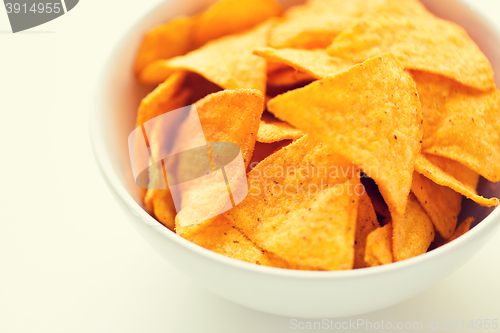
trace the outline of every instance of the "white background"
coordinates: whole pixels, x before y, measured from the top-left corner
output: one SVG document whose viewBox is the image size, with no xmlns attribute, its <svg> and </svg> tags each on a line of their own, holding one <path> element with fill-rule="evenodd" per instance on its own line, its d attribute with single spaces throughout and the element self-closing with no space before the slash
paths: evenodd
<svg viewBox="0 0 500 333">
<path fill-rule="evenodd" d="M 290 332 L 290 318 L 273 316 L 246 309 L 219 298 L 193 284 L 156 254 L 134 230 L 105 186 L 94 162 L 89 142 L 88 125 L 89 102 L 101 67 L 115 42 L 128 27 L 158 2 L 158 0 L 127 1 L 111 0 L 82 0 L 72 11 L 56 20 L 22 33 L 12 35 L 5 11 L 0 7 L 0 332 L 121 332 Z M 359 317 L 372 321 L 389 321 L 395 322 L 439 320 L 442 332 L 445 319 L 500 319 L 500 233 L 464 267 L 422 294 L 397 306 Z M 468 0 L 472 5 L 491 19 L 499 29 L 500 0 Z"/>
</svg>

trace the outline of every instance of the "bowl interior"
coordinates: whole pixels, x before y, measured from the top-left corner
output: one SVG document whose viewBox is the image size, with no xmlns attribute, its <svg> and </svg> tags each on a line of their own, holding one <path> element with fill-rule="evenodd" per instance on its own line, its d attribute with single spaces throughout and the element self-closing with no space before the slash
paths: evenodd
<svg viewBox="0 0 500 333">
<path fill-rule="evenodd" d="M 161 4 L 140 20 L 132 27 L 119 44 L 107 65 L 101 84 L 100 98 L 96 110 L 98 122 L 94 135 L 99 139 L 93 141 L 100 151 L 98 158 L 103 169 L 114 190 L 120 194 L 126 193 L 134 200 L 137 205 L 135 209 L 142 209 L 143 205 L 140 199 L 140 190 L 135 184 L 131 171 L 128 147 L 128 137 L 134 128 L 137 109 L 141 100 L 151 89 L 139 85 L 135 80 L 132 69 L 136 53 L 146 31 L 155 26 L 180 15 L 193 15 L 207 7 L 214 0 L 171 0 Z M 439 17 L 453 21 L 465 28 L 489 59 L 496 74 L 495 78 L 498 85 L 500 77 L 500 39 L 494 28 L 479 15 L 458 0 L 422 0 L 423 4 L 431 11 Z M 477 223 L 483 220 L 494 209 L 482 207 L 469 200 L 464 200 L 460 221 L 469 216 L 474 216 Z M 485 197 L 500 196 L 500 185 L 481 179 L 478 188 L 478 192 Z M 303 2 L 299 0 L 283 1 L 281 2 L 285 7 Z M 154 224 L 158 223 L 151 217 L 149 223 Z"/>
</svg>

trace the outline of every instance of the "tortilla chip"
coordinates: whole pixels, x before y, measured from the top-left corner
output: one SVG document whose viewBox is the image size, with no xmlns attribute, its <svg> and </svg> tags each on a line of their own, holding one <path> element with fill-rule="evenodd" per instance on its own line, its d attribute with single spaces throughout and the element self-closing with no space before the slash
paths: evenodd
<svg viewBox="0 0 500 333">
<path fill-rule="evenodd" d="M 391 53 L 373 58 L 333 77 L 314 82 L 306 87 L 286 93 L 275 98 L 268 103 L 268 110 L 280 119 L 326 143 L 331 150 L 343 155 L 362 168 L 367 175 L 376 181 L 385 200 L 392 210 L 404 213 L 408 194 L 410 190 L 415 158 L 420 151 L 420 142 L 422 135 L 421 123 L 422 119 L 420 105 L 414 82 L 404 70 L 398 60 Z"/>
<path fill-rule="evenodd" d="M 490 207 L 499 205 L 499 200 L 496 198 L 487 199 L 477 194 L 476 188 L 479 180 L 479 175 L 460 163 L 443 157 L 426 154 L 420 154 L 415 161 L 415 170 L 419 173 L 430 179 L 437 184 L 448 187 L 470 199 L 483 206 Z"/>
<path fill-rule="evenodd" d="M 180 108 L 185 106 L 189 96 L 186 90 L 182 92 L 180 91 L 186 77 L 186 73 L 182 71 L 178 71 L 161 84 L 144 98 L 141 102 L 137 115 L 136 126 L 139 126 L 145 123 L 145 122 L 169 111 Z"/>
<path fill-rule="evenodd" d="M 299 48 L 304 49 L 323 48 L 327 47 L 340 32 L 352 24 L 353 20 L 357 19 L 366 13 L 376 9 L 385 0 L 375 0 L 371 1 L 361 0 L 310 0 L 306 4 L 293 7 L 287 10 L 284 16 L 272 30 L 270 35 L 269 46 L 276 48 Z"/>
<path fill-rule="evenodd" d="M 284 268 L 292 268 L 285 261 L 266 251 L 262 250 L 255 245 L 243 234 L 239 230 L 235 228 L 227 218 L 221 215 L 216 218 L 210 225 L 194 233 L 189 240 L 194 243 L 207 249 L 225 256 L 239 260 L 260 265 Z"/>
<path fill-rule="evenodd" d="M 278 88 L 289 88 L 285 90 L 288 90 L 295 87 L 304 85 L 313 82 L 315 79 L 306 73 L 298 71 L 290 67 L 284 69 L 271 72 L 267 74 L 267 84 L 271 90 Z"/>
<path fill-rule="evenodd" d="M 253 54 L 260 56 L 270 62 L 282 63 L 291 67 L 298 71 L 303 72 L 316 79 L 322 79 L 328 76 L 337 74 L 355 65 L 355 63 L 351 61 L 329 56 L 324 49 L 305 50 L 295 49 L 275 49 L 268 47 L 265 48 L 254 50 Z"/>
<path fill-rule="evenodd" d="M 428 215 L 437 231 L 443 238 L 448 239 L 452 234 L 455 229 L 461 208 L 462 197 L 461 194 L 456 192 L 448 187 L 442 186 L 437 184 L 415 171 L 413 175 L 412 191 Z"/>
<path fill-rule="evenodd" d="M 364 259 L 366 267 L 371 267 L 383 265 L 388 264 L 393 262 L 393 258 L 392 241 L 393 234 L 392 221 L 383 226 L 373 231 L 367 236 L 366 243 L 366 249 Z"/>
<path fill-rule="evenodd" d="M 145 37 L 139 50 L 134 67 L 134 71 L 136 75 L 140 74 L 142 70 L 155 61 L 163 59 L 163 60 L 182 55 L 188 52 L 192 49 L 192 40 L 191 36 L 193 24 L 193 19 L 185 17 L 181 17 L 171 21 L 168 23 L 155 28 L 148 32 Z"/>
<path fill-rule="evenodd" d="M 270 114 L 268 113 L 264 113 L 261 119 L 257 136 L 257 141 L 263 143 L 272 143 L 287 140 L 296 140 L 303 136 L 302 132 L 285 122 L 280 121 Z"/>
<path fill-rule="evenodd" d="M 445 239 L 436 234 L 436 238 L 431 246 L 431 249 L 435 249 L 440 247 L 451 242 L 452 241 L 461 236 L 470 230 L 471 225 L 474 221 L 474 217 L 469 217 L 457 226 L 451 237 L 449 239 Z"/>
<path fill-rule="evenodd" d="M 251 89 L 239 89 L 235 90 L 227 90 L 210 95 L 195 104 L 205 138 L 209 142 L 227 142 L 236 144 L 240 147 L 245 167 L 250 163 L 254 148 L 263 107 L 263 96 L 260 91 Z M 186 183 L 182 190 L 182 208 L 176 219 L 176 232 L 187 239 L 192 232 L 211 224 L 210 220 L 203 221 L 198 218 L 206 209 L 210 209 L 210 207 L 220 205 L 222 212 L 227 204 L 231 205 L 228 196 L 228 192 L 225 180 L 221 182 L 217 173 L 213 172 L 210 178 Z M 189 174 L 202 174 L 197 169 L 202 168 L 208 169 L 205 174 L 210 173 L 211 164 L 209 156 L 195 163 L 190 156 L 180 156 L 177 176 L 179 180 L 192 178 Z M 191 128 L 182 126 L 176 144 L 181 146 L 177 151 L 182 151 L 182 144 L 188 144 L 190 140 L 197 140 Z M 220 197 L 223 192 L 227 197 Z M 231 184 L 232 179 L 228 179 L 228 183 Z M 215 160 L 213 153 L 211 160 Z M 195 154 L 201 158 L 200 153 Z"/>
<path fill-rule="evenodd" d="M 469 217 L 459 225 L 453 233 L 451 237 L 449 238 L 448 243 L 456 239 L 464 234 L 470 230 L 471 225 L 474 221 L 474 219 L 473 217 Z"/>
<path fill-rule="evenodd" d="M 327 51 L 329 55 L 360 62 L 384 52 L 390 52 L 397 56 L 407 69 L 419 70 L 443 75 L 469 86 L 483 90 L 489 90 L 495 87 L 492 68 L 488 60 L 478 47 L 467 34 L 464 29 L 451 22 L 440 19 L 430 15 L 408 15 L 404 16 L 384 13 L 377 13 L 372 15 L 368 15 L 358 23 L 345 30 L 337 36 Z"/>
<path fill-rule="evenodd" d="M 420 255 L 426 252 L 434 239 L 435 235 L 433 224 L 425 211 L 413 193 L 409 193 L 407 209 L 405 215 L 397 214 L 393 214 L 393 246 L 394 260 L 399 261 Z"/>
<path fill-rule="evenodd" d="M 266 74 L 266 62 L 261 58 L 252 54 L 253 49 L 265 46 L 267 42 L 267 37 L 272 21 L 263 24 L 252 30 L 238 35 L 231 35 L 210 42 L 200 48 L 185 55 L 167 60 L 156 61 L 144 69 L 140 77 L 140 81 L 145 84 L 159 84 L 176 69 L 182 69 L 198 73 L 210 81 L 225 89 L 246 88 L 252 88 L 260 90 L 265 94 Z"/>
<path fill-rule="evenodd" d="M 144 200 L 145 207 L 150 213 L 154 214 L 155 218 L 169 229 L 174 230 L 176 211 L 174 203 L 170 189 L 165 180 L 164 171 L 169 170 L 168 166 L 165 170 L 159 162 L 156 167 L 150 167 L 148 175 L 149 179 L 148 188 Z M 167 141 L 169 124 L 165 124 L 162 117 L 155 122 L 148 138 L 150 146 L 151 158 L 155 161 L 160 161 L 162 156 L 167 156 L 164 152 L 169 150 L 172 147 L 167 147 L 164 143 Z M 160 189 L 164 183 L 167 189 Z"/>
<path fill-rule="evenodd" d="M 145 97 L 141 102 L 138 112 L 136 122 L 136 126 L 141 126 L 148 121 L 165 113 L 183 107 L 188 104 L 188 100 L 191 94 L 189 90 L 181 88 L 185 78 L 185 73 L 181 72 L 177 72 Z M 171 226 L 169 196 L 169 194 L 161 194 L 164 192 L 150 191 L 142 189 L 142 197 L 149 212 L 154 213 L 156 207 L 165 206 L 157 211 L 159 220 L 167 226 Z M 139 170 L 148 165 L 145 161 L 149 161 L 150 158 L 146 150 L 142 149 L 140 144 L 144 139 L 142 131 L 137 131 L 135 151 L 135 158 L 137 162 L 137 166 Z M 153 167 L 149 172 L 155 172 Z M 149 180 L 150 184 L 149 188 L 153 188 Z M 152 177 L 151 173 L 148 177 Z M 158 202 L 155 206 L 154 202 Z M 146 177 L 145 181 L 148 181 Z"/>
<path fill-rule="evenodd" d="M 263 22 L 272 17 L 281 15 L 283 9 L 279 4 L 272 0 L 220 0 L 214 4 L 197 18 L 194 25 L 193 37 L 195 46 L 199 47 L 203 45 L 207 42 L 224 36 L 241 32 L 251 28 L 258 24 Z"/>
<path fill-rule="evenodd" d="M 352 269 L 354 252 L 354 236 L 358 202 L 358 196 L 356 191 L 361 192 L 357 168 L 341 156 L 328 152 L 323 144 L 305 136 L 270 156 L 256 166 L 248 175 L 249 193 L 244 201 L 227 213 L 231 221 L 258 246 L 275 254 L 290 263 L 320 269 Z"/>
<path fill-rule="evenodd" d="M 425 121 L 422 151 L 449 158 L 467 166 L 492 182 L 500 181 L 500 92 L 496 89 L 485 92 L 478 91 L 464 86 L 452 80 L 439 76 L 427 73 L 414 71 L 412 74 L 416 82 L 422 106 L 422 111 Z"/>
<path fill-rule="evenodd" d="M 378 228 L 380 228 L 380 224 L 378 223 L 376 213 L 369 197 L 366 191 L 359 199 L 358 213 L 357 218 L 355 235 L 354 256 L 354 263 L 353 268 L 361 268 L 368 267 L 365 263 L 365 253 L 368 235 Z"/>
</svg>

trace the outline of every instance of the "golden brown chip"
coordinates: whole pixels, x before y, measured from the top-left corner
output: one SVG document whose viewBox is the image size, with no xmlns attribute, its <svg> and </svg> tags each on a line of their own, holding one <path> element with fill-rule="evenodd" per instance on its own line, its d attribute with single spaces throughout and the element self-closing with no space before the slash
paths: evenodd
<svg viewBox="0 0 500 333">
<path fill-rule="evenodd" d="M 452 234 L 455 229 L 461 208 L 462 197 L 460 193 L 456 192 L 448 187 L 442 186 L 435 183 L 431 180 L 423 176 L 417 172 L 414 172 L 413 176 L 412 191 L 415 195 L 422 206 L 427 213 L 437 231 L 443 238 L 448 239 Z"/>
<path fill-rule="evenodd" d="M 452 235 L 449 239 L 445 239 L 441 237 L 436 237 L 436 238 L 432 246 L 433 249 L 438 248 L 444 245 L 449 243 L 469 231 L 472 223 L 474 222 L 474 218 L 472 217 L 468 217 L 468 218 L 458 225 Z"/>
<path fill-rule="evenodd" d="M 448 240 L 448 242 L 450 242 L 456 239 L 464 234 L 470 230 L 471 225 L 474 221 L 474 219 L 473 217 L 469 217 L 459 225 Z"/>
<path fill-rule="evenodd" d="M 244 201 L 227 213 L 231 221 L 258 246 L 275 254 L 290 263 L 298 265 L 331 270 L 352 268 L 354 252 L 354 236 L 359 194 L 363 191 L 359 178 L 357 168 L 341 156 L 329 152 L 324 145 L 304 136 L 270 156 L 257 165 L 248 175 L 249 192 Z"/>
<path fill-rule="evenodd" d="M 230 34 L 238 33 L 251 28 L 260 23 L 265 21 L 270 18 L 281 14 L 283 10 L 279 4 L 272 0 L 220 0 L 196 18 L 193 34 L 194 43 L 196 47 L 200 47 L 207 42 Z"/>
<path fill-rule="evenodd" d="M 443 157 L 426 154 L 420 154 L 415 161 L 415 170 L 419 173 L 432 180 L 437 184 L 448 187 L 483 206 L 490 207 L 499 205 L 499 200 L 496 198 L 487 199 L 477 194 L 476 188 L 479 180 L 479 175 L 475 172 L 460 163 Z"/>
<path fill-rule="evenodd" d="M 393 246 L 394 260 L 399 261 L 420 255 L 427 251 L 435 236 L 434 228 L 430 219 L 425 211 L 413 193 L 410 193 L 408 199 L 407 212 L 403 215 L 397 213 L 393 214 Z"/>
<path fill-rule="evenodd" d="M 407 69 L 419 70 L 443 75 L 475 88 L 483 90 L 489 90 L 495 87 L 492 68 L 488 60 L 478 47 L 461 27 L 451 22 L 440 19 L 430 15 L 393 15 L 379 12 L 365 17 L 356 24 L 345 30 L 337 36 L 328 50 L 328 54 L 358 62 L 362 61 L 382 53 L 389 52 L 394 53 Z"/>
<path fill-rule="evenodd" d="M 383 265 L 388 264 L 393 262 L 393 254 L 392 247 L 393 239 L 392 241 L 393 233 L 392 222 L 388 222 L 385 226 L 378 228 L 370 233 L 367 237 L 366 244 L 366 249 L 364 259 L 365 263 L 367 267 L 371 267 Z"/>
<path fill-rule="evenodd" d="M 165 182 L 164 168 L 156 168 L 150 167 L 148 174 L 148 187 L 144 199 L 144 203 L 147 210 L 151 213 L 153 213 L 157 220 L 170 229 L 174 231 L 176 211 L 170 188 Z M 166 156 L 165 152 L 169 150 L 172 147 L 168 147 L 164 144 L 168 135 L 169 124 L 165 124 L 163 118 L 156 121 L 148 137 L 150 146 L 151 158 L 155 161 L 159 161 L 161 160 L 160 156 Z M 167 189 L 160 189 L 164 183 Z M 169 168 L 165 168 L 166 173 Z"/>
<path fill-rule="evenodd" d="M 259 248 L 237 229 L 235 228 L 227 218 L 221 215 L 214 219 L 212 223 L 206 227 L 201 229 L 189 236 L 189 240 L 194 243 L 207 249 L 225 256 L 239 260 L 260 265 L 284 268 L 293 268 L 283 260 L 270 253 Z"/>
<path fill-rule="evenodd" d="M 327 47 L 332 41 L 336 35 L 346 28 L 351 25 L 353 21 L 366 13 L 375 9 L 380 5 L 384 3 L 384 0 L 374 0 L 370 1 L 362 0 L 310 0 L 306 4 L 293 7 L 287 10 L 284 16 L 273 29 L 270 36 L 269 45 L 276 48 L 300 48 L 304 49 L 321 48 Z"/>
<path fill-rule="evenodd" d="M 144 98 L 141 102 L 137 115 L 136 126 L 139 126 L 143 124 L 147 121 L 167 112 L 186 106 L 189 95 L 188 90 L 181 91 L 182 85 L 186 77 L 186 73 L 182 71 L 176 72 Z"/>
<path fill-rule="evenodd" d="M 225 89 L 246 88 L 253 88 L 265 92 L 266 72 L 266 61 L 259 57 L 252 54 L 253 50 L 266 45 L 267 37 L 272 21 L 265 23 L 250 31 L 240 34 L 227 36 L 210 42 L 202 47 L 183 56 L 173 58 L 165 61 L 161 60 L 153 63 L 144 69 L 140 77 L 140 81 L 146 84 L 159 84 L 175 70 L 182 69 L 198 73 L 210 81 Z"/>
<path fill-rule="evenodd" d="M 260 91 L 252 89 L 239 89 L 235 90 L 227 90 L 210 95 L 195 104 L 205 138 L 207 142 L 227 142 L 236 144 L 240 147 L 245 166 L 248 166 L 253 153 L 258 131 L 261 115 L 263 111 L 263 96 Z M 206 210 L 219 204 L 223 206 L 227 204 L 226 199 L 219 194 L 228 192 L 224 181 L 220 181 L 214 172 L 212 178 L 202 180 L 198 183 L 191 181 L 183 188 L 182 205 L 183 207 L 176 219 L 176 232 L 187 239 L 191 233 L 210 224 L 210 220 L 204 221 L 199 218 Z M 194 163 L 191 156 L 187 155 L 180 158 L 177 173 L 177 179 L 191 179 L 190 174 L 200 174 L 198 169 L 206 164 L 210 169 L 210 163 L 201 161 Z M 183 145 L 189 145 L 189 140 L 198 140 L 189 126 L 190 122 L 185 122 L 179 133 L 176 144 L 181 146 L 176 151 L 183 151 Z M 195 152 L 196 156 L 203 158 L 203 155 Z M 231 184 L 231 179 L 227 180 Z M 182 225 L 179 221 L 183 221 Z"/>
<path fill-rule="evenodd" d="M 282 88 L 293 88 L 297 86 L 304 85 L 314 81 L 315 79 L 306 73 L 298 71 L 289 67 L 281 70 L 277 70 L 267 74 L 267 84 L 271 89 Z"/>
<path fill-rule="evenodd" d="M 275 98 L 268 103 L 268 110 L 280 119 L 326 143 L 331 150 L 343 155 L 362 168 L 367 175 L 376 181 L 385 200 L 391 209 L 404 214 L 408 194 L 410 190 L 415 158 L 420 151 L 420 142 L 422 135 L 421 123 L 422 119 L 420 105 L 414 82 L 404 70 L 398 60 L 391 53 L 373 58 L 333 77 L 314 82 L 306 87 L 288 92 Z"/>
<path fill-rule="evenodd" d="M 487 92 L 483 92 L 469 88 L 444 77 L 422 72 L 414 71 L 412 74 L 416 82 L 422 106 L 422 111 L 424 119 L 424 130 L 422 151 L 446 157 L 460 162 L 489 180 L 495 182 L 500 180 L 500 93 L 496 88 Z"/>
<path fill-rule="evenodd" d="M 186 89 L 182 89 L 182 84 L 185 79 L 185 73 L 181 72 L 176 72 L 142 100 L 138 112 L 136 122 L 136 126 L 141 126 L 146 122 L 165 113 L 185 106 L 188 102 L 191 92 Z M 143 190 L 143 197 L 146 207 L 150 213 L 154 213 L 158 220 L 168 227 L 173 228 L 172 223 L 175 211 L 169 190 L 153 190 L 154 183 L 158 181 L 159 175 L 154 174 L 157 170 L 151 167 L 149 177 L 150 190 Z M 143 161 L 149 160 L 149 156 L 145 156 L 146 151 L 136 146 L 135 151 L 137 161 L 141 166 Z M 158 130 L 160 125 L 167 129 L 167 125 L 158 123 L 156 127 L 153 131 L 153 140 L 160 141 L 163 133 L 159 133 Z M 137 131 L 136 143 L 138 144 L 144 140 L 142 131 Z M 155 149 L 151 149 L 153 154 L 160 154 Z"/>
<path fill-rule="evenodd" d="M 193 19 L 185 17 L 181 17 L 171 21 L 168 23 L 155 28 L 147 33 L 143 41 L 136 59 L 134 70 L 135 74 L 139 75 L 144 68 L 155 61 L 163 59 L 169 59 L 173 57 L 183 55 L 192 49 L 192 40 L 191 36 L 193 24 Z"/>
<path fill-rule="evenodd" d="M 301 49 L 275 49 L 268 47 L 266 48 L 254 50 L 254 54 L 262 57 L 270 62 L 281 63 L 289 66 L 298 71 L 303 72 L 317 79 L 322 79 L 328 77 L 326 76 L 334 75 L 355 65 L 355 63 L 351 61 L 329 56 L 324 49 L 303 50 Z"/>
<path fill-rule="evenodd" d="M 378 228 L 380 228 L 380 224 L 378 223 L 376 214 L 368 194 L 365 192 L 359 199 L 358 213 L 356 225 L 354 252 L 354 263 L 353 268 L 361 268 L 368 267 L 365 263 L 365 252 L 367 244 L 367 239 L 368 235 Z"/>
<path fill-rule="evenodd" d="M 280 121 L 270 114 L 268 113 L 264 113 L 261 119 L 257 136 L 257 141 L 263 143 L 272 143 L 287 140 L 294 140 L 298 139 L 303 136 L 302 132 L 285 122 Z"/>
</svg>

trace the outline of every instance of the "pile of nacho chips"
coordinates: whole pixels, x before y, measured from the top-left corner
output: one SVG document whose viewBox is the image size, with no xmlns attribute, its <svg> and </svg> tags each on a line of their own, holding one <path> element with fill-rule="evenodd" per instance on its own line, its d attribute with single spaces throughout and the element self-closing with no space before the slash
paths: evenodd
<svg viewBox="0 0 500 333">
<path fill-rule="evenodd" d="M 480 177 L 492 182 L 500 181 L 500 94 L 496 87 L 490 62 L 463 29 L 454 23 L 436 17 L 416 0 L 312 0 L 285 10 L 273 0 L 220 0 L 197 16 L 176 18 L 148 32 L 138 52 L 134 70 L 139 83 L 151 86 L 152 91 L 141 103 L 137 117 L 137 126 L 166 112 L 194 104 L 207 142 L 227 142 L 239 145 L 247 173 L 248 193 L 243 201 L 222 214 L 200 221 L 192 208 L 204 209 L 217 202 L 218 184 L 191 182 L 181 196 L 182 208 L 177 213 L 170 189 L 152 189 L 160 174 L 149 173 L 150 189 L 143 192 L 146 209 L 164 225 L 195 244 L 225 256 L 256 264 L 282 268 L 310 270 L 346 270 L 383 265 L 417 256 L 446 243 L 467 232 L 474 220 L 470 217 L 459 218 L 463 196 L 482 206 L 498 207 L 499 199 L 482 197 L 476 190 Z M 171 177 L 187 178 L 209 160 L 195 162 L 186 155 L 173 170 Z M 179 128 L 175 146 L 178 150 L 196 138 L 186 122 Z M 151 135 L 150 147 L 160 147 L 167 128 L 163 126 Z"/>
</svg>

